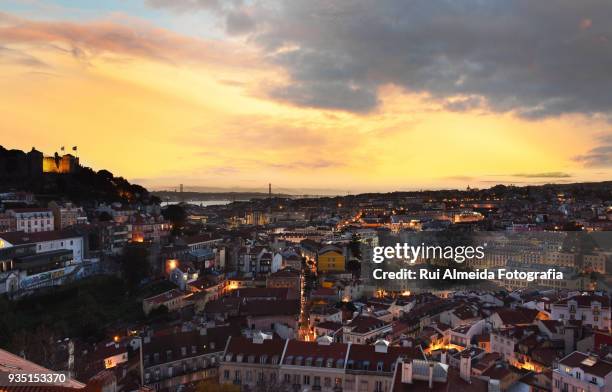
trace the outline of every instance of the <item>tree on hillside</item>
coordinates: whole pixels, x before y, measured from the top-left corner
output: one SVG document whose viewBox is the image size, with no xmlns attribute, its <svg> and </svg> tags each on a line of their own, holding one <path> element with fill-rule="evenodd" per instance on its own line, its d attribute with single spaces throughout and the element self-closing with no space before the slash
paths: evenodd
<svg viewBox="0 0 612 392">
<path fill-rule="evenodd" d="M 101 222 L 107 222 L 112 220 L 112 215 L 105 211 L 102 211 L 98 216 L 98 220 Z"/>
<path fill-rule="evenodd" d="M 172 223 L 172 234 L 174 235 L 179 234 L 184 226 L 187 219 L 187 214 L 184 208 L 177 204 L 169 205 L 162 210 L 162 214 L 165 219 Z"/>
<path fill-rule="evenodd" d="M 361 243 L 358 236 L 355 234 L 353 234 L 351 240 L 349 244 L 349 248 L 351 252 L 351 255 L 356 258 L 361 259 Z"/>
<path fill-rule="evenodd" d="M 148 260 L 149 252 L 145 246 L 141 244 L 130 244 L 125 247 L 120 261 L 122 276 L 127 286 L 128 290 L 132 293 L 138 288 L 140 282 L 149 275 L 151 267 Z"/>
</svg>

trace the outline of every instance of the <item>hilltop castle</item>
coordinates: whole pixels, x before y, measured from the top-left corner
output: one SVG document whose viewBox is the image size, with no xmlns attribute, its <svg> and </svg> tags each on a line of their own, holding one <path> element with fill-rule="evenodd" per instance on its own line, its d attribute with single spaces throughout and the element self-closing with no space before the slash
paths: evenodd
<svg viewBox="0 0 612 392">
<path fill-rule="evenodd" d="M 79 158 L 74 156 L 70 154 L 66 154 L 61 157 L 57 152 L 52 156 L 47 156 L 43 157 L 42 166 L 42 171 L 45 173 L 58 173 L 63 174 L 76 172 L 80 166 L 79 163 Z"/>
<path fill-rule="evenodd" d="M 81 168 L 78 157 L 68 154 L 61 156 L 57 153 L 52 156 L 44 156 L 43 153 L 33 148 L 27 153 L 17 149 L 8 150 L 0 145 L 0 178 L 9 179 L 19 179 L 36 178 L 40 176 L 44 173 L 67 174 L 74 173 Z"/>
</svg>

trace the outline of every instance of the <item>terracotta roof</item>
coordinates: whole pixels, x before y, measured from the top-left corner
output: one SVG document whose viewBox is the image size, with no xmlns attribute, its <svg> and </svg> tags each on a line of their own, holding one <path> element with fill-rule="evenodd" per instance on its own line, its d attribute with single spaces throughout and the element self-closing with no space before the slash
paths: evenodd
<svg viewBox="0 0 612 392">
<path fill-rule="evenodd" d="M 143 345 L 143 355 L 149 355 L 149 366 L 161 363 L 169 362 L 213 352 L 218 352 L 223 351 L 229 335 L 240 331 L 236 329 L 228 326 L 205 329 L 205 333 L 198 330 L 186 331 L 179 331 L 171 334 L 152 337 L 150 342 Z M 160 354 L 156 363 L 154 353 Z M 166 356 L 169 351 L 171 353 L 171 357 Z M 183 347 L 185 350 L 183 355 Z"/>
<path fill-rule="evenodd" d="M 591 362 L 585 360 L 589 359 L 589 355 L 576 351 L 560 360 L 558 364 L 574 368 L 579 368 L 587 374 L 591 374 L 600 377 L 604 377 L 612 372 L 612 363 L 596 358 Z"/>
<path fill-rule="evenodd" d="M 327 345 L 316 343 L 318 342 L 309 342 L 293 340 L 289 340 L 283 361 L 288 361 L 288 357 L 292 357 L 295 359 L 298 357 L 302 357 L 304 361 L 302 363 L 305 367 L 307 362 L 306 359 L 311 357 L 312 361 L 312 366 L 326 367 L 329 360 L 334 360 L 333 367 L 336 367 L 336 361 L 345 359 L 347 350 L 350 345 L 343 343 L 337 343 L 333 342 Z"/>
<path fill-rule="evenodd" d="M 315 328 L 328 329 L 326 330 L 336 331 L 342 328 L 343 325 L 341 323 L 330 321 L 325 321 L 315 325 Z"/>
<path fill-rule="evenodd" d="M 52 373 L 53 371 L 36 364 L 16 355 L 4 350 L 0 349 L 0 373 L 16 373 L 20 372 L 31 373 Z M 73 379 L 67 378 L 64 386 L 47 386 L 43 387 L 39 386 L 28 386 L 7 388 L 7 390 L 24 392 L 35 391 L 67 391 L 76 390 L 84 387 L 85 385 Z M 4 377 L 5 375 L 0 376 L 0 377 Z"/>
<path fill-rule="evenodd" d="M 423 359 L 423 355 L 421 351 L 414 347 L 388 346 L 386 353 L 382 352 L 376 352 L 376 345 L 370 345 L 352 344 L 349 351 L 347 369 L 352 365 L 352 370 L 360 370 L 375 371 L 392 372 L 396 361 L 401 357 L 407 359 Z"/>
<path fill-rule="evenodd" d="M 359 333 L 366 333 L 375 329 L 380 328 L 389 324 L 377 318 L 361 315 L 354 318 L 348 325 L 350 327 L 352 332 Z"/>
<path fill-rule="evenodd" d="M 402 378 L 402 372 L 400 367 L 397 368 L 393 382 L 393 388 L 391 392 L 488 392 L 488 382 L 471 376 L 470 382 L 463 380 L 460 376 L 458 371 L 451 367 L 448 370 L 446 382 L 433 382 L 433 388 L 429 389 L 428 382 L 429 381 L 415 380 L 410 384 L 401 382 Z"/>
<path fill-rule="evenodd" d="M 299 277 L 301 274 L 301 272 L 293 268 L 290 267 L 286 267 L 276 272 L 269 275 L 269 278 L 292 277 Z"/>
<path fill-rule="evenodd" d="M 241 304 L 240 309 L 240 314 L 246 316 L 266 316 L 289 315 L 287 316 L 298 315 L 300 312 L 300 299 L 290 300 L 280 299 L 282 300 L 251 300 L 246 302 L 246 304 Z"/>
<path fill-rule="evenodd" d="M 207 302 L 205 306 L 205 312 L 213 314 L 218 313 L 228 313 L 235 312 L 237 313 L 241 302 L 241 298 L 229 298 L 225 297 L 217 300 Z"/>
<path fill-rule="evenodd" d="M 509 369 L 501 365 L 497 365 L 490 368 L 485 371 L 482 375 L 482 376 L 492 378 L 490 379 L 497 380 L 502 380 L 507 377 L 511 375 L 512 373 Z"/>
<path fill-rule="evenodd" d="M 312 292 L 311 293 L 311 297 L 330 296 L 337 296 L 338 294 L 336 290 L 332 288 L 327 288 L 321 287 Z"/>
<path fill-rule="evenodd" d="M 468 306 L 464 305 L 454 310 L 453 313 L 456 316 L 461 320 L 467 320 L 475 317 L 475 313 L 474 309 Z"/>
<path fill-rule="evenodd" d="M 328 252 L 334 252 L 342 254 L 342 250 L 340 247 L 333 245 L 326 245 L 318 250 L 318 254 L 320 255 L 324 254 Z"/>
<path fill-rule="evenodd" d="M 525 313 L 518 310 L 508 309 L 500 309 L 495 313 L 499 316 L 505 326 L 506 325 L 527 324 L 532 323 L 535 318 L 535 316 L 532 318 L 527 317 Z M 537 316 L 537 310 L 536 313 Z"/>
<path fill-rule="evenodd" d="M 554 333 L 557 332 L 557 328 L 563 326 L 563 324 L 561 321 L 557 320 L 540 320 L 541 323 L 550 331 Z"/>
<path fill-rule="evenodd" d="M 81 237 L 81 235 L 70 229 L 63 230 L 58 230 L 28 233 L 20 231 L 0 233 L 0 238 L 14 245 L 18 245 L 34 243 Z"/>
<path fill-rule="evenodd" d="M 241 288 L 233 290 L 230 294 L 231 297 L 246 298 L 257 299 L 255 298 L 278 299 L 287 299 L 289 288 Z"/>
<path fill-rule="evenodd" d="M 240 336 L 232 336 L 229 341 L 223 360 L 227 360 L 229 356 L 231 362 L 250 362 L 261 364 L 271 364 L 274 357 L 277 363 L 280 362 L 282 354 L 286 344 L 286 340 L 276 339 L 266 339 L 259 343 L 254 343 L 252 339 Z"/>
<path fill-rule="evenodd" d="M 157 304 L 164 303 L 173 299 L 179 298 L 185 295 L 185 294 L 177 289 L 173 289 L 157 295 L 152 297 L 146 298 L 142 301 L 149 303 L 153 303 Z"/>
<path fill-rule="evenodd" d="M 579 295 L 564 299 L 557 302 L 552 306 L 561 305 L 567 305 L 569 301 L 576 301 L 579 307 L 591 307 L 591 303 L 595 301 L 601 303 L 602 308 L 608 308 L 610 304 L 609 303 L 609 297 L 592 294 L 587 295 Z"/>
</svg>

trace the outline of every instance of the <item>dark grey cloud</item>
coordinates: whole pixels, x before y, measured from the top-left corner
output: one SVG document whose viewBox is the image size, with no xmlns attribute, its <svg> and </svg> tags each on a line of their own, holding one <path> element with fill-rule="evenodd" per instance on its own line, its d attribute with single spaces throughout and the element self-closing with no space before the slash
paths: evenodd
<svg viewBox="0 0 612 392">
<path fill-rule="evenodd" d="M 229 11 L 226 17 L 226 33 L 233 35 L 241 35 L 249 33 L 255 29 L 256 23 L 254 19 L 246 11 L 241 9 Z"/>
<path fill-rule="evenodd" d="M 572 177 L 570 174 L 562 172 L 545 172 L 541 173 L 520 173 L 511 175 L 514 177 L 525 178 L 568 178 Z"/>
<path fill-rule="evenodd" d="M 574 160 L 583 164 L 588 167 L 608 167 L 612 166 L 612 135 L 604 135 L 598 138 L 598 145 L 590 150 L 585 154 L 574 157 Z"/>
<path fill-rule="evenodd" d="M 467 176 L 457 175 L 455 176 L 451 176 L 443 177 L 442 179 L 446 180 L 461 181 L 472 181 L 477 180 L 477 179 L 471 176 Z"/>
<path fill-rule="evenodd" d="M 213 10 L 222 8 L 223 4 L 223 0 L 145 0 L 145 4 L 151 7 L 169 9 L 178 12 L 186 12 L 202 10 Z"/>
<path fill-rule="evenodd" d="M 267 58 L 286 69 L 292 80 L 287 86 L 274 86 L 269 92 L 272 97 L 299 105 L 363 112 L 374 109 L 378 103 L 378 87 L 392 83 L 410 92 L 426 92 L 452 110 L 468 110 L 483 104 L 495 112 L 513 111 L 526 118 L 539 118 L 570 113 L 612 113 L 612 22 L 612 2 L 605 0 L 572 1 L 568 0 L 539 1 L 527 0 L 453 0 L 441 1 L 419 0 L 340 1 L 318 0 L 292 0 L 274 3 L 256 3 L 251 6 L 251 16 L 257 24 L 248 23 L 241 33 L 252 28 L 251 38 L 266 52 Z"/>
<path fill-rule="evenodd" d="M 152 8 L 163 9 L 167 9 L 177 13 L 188 13 L 202 11 L 207 11 L 225 19 L 225 29 L 228 34 L 233 35 L 242 35 L 253 31 L 256 26 L 256 22 L 249 14 L 243 6 L 244 0 L 145 0 L 145 4 Z"/>
</svg>

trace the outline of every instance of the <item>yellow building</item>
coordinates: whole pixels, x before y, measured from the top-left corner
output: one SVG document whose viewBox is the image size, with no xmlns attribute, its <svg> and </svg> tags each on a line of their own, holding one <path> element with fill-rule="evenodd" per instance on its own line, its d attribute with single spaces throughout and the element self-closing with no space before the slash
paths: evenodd
<svg viewBox="0 0 612 392">
<path fill-rule="evenodd" d="M 341 249 L 335 246 L 329 245 L 331 246 L 326 246 L 320 249 L 318 253 L 317 263 L 317 267 L 319 272 L 332 272 L 345 271 L 345 258 L 343 254 Z"/>
</svg>

